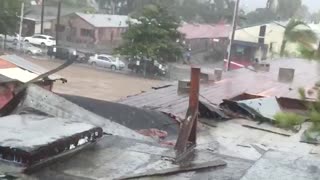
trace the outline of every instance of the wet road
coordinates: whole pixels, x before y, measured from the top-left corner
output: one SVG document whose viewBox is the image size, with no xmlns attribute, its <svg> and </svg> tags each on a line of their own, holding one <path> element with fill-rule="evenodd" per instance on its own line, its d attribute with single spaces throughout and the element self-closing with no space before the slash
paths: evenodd
<svg viewBox="0 0 320 180">
<path fill-rule="evenodd" d="M 100 68 L 96 69 L 86 65 L 80 64 L 74 64 L 69 67 L 57 73 L 58 75 L 62 76 L 68 80 L 67 84 L 63 84 L 60 82 L 55 82 L 53 91 L 59 93 L 81 96 L 93 98 L 102 100 L 115 101 L 119 99 L 130 95 L 134 95 L 151 89 L 151 87 L 159 85 L 164 82 L 159 80 L 147 79 L 138 77 L 131 75 L 129 71 L 118 72 L 114 72 Z M 60 65 L 63 61 L 55 60 L 50 60 L 43 58 L 39 59 L 31 58 L 29 56 L 28 60 L 41 66 L 48 69 L 52 69 Z"/>
</svg>

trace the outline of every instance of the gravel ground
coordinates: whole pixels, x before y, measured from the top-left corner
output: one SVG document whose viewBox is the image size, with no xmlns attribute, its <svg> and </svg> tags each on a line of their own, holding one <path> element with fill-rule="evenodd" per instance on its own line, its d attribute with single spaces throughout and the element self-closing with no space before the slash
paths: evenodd
<svg viewBox="0 0 320 180">
<path fill-rule="evenodd" d="M 100 68 L 96 69 L 86 65 L 80 64 L 74 64 L 56 74 L 60 75 L 69 81 L 63 85 L 60 81 L 55 83 L 53 91 L 58 93 L 74 95 L 88 97 L 102 100 L 115 101 L 119 99 L 130 95 L 134 95 L 139 93 L 143 91 L 149 91 L 152 87 L 163 83 L 163 81 L 143 78 L 132 75 L 128 71 L 118 72 L 113 72 Z M 37 59 L 28 57 L 28 60 L 41 66 L 48 69 L 52 69 L 60 65 L 64 61 L 54 60 L 50 60 L 43 58 Z"/>
</svg>

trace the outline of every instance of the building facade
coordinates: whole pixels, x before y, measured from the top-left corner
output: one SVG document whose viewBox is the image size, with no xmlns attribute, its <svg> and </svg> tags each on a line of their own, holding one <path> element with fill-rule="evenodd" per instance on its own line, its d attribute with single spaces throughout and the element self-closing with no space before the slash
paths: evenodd
<svg viewBox="0 0 320 180">
<path fill-rule="evenodd" d="M 91 45 L 111 45 L 115 47 L 121 42 L 122 38 L 122 34 L 126 31 L 128 26 L 127 22 L 130 18 L 127 16 L 114 15 L 100 14 L 91 14 L 77 13 L 73 13 L 68 15 L 62 16 L 60 20 L 60 26 L 58 29 L 60 33 L 59 36 L 59 40 L 73 43 Z M 56 26 L 56 20 L 52 20 L 52 33 L 55 34 Z"/>
</svg>

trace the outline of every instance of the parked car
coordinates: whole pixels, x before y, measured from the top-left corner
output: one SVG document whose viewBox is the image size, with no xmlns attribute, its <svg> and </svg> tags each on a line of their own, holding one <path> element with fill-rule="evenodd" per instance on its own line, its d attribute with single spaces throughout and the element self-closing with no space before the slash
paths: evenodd
<svg viewBox="0 0 320 180">
<path fill-rule="evenodd" d="M 167 74 L 167 66 L 158 62 L 157 60 L 152 61 L 150 60 L 130 60 L 130 63 L 128 64 L 128 68 L 137 73 L 141 73 L 142 74 L 144 72 L 144 68 L 146 68 L 146 73 L 151 75 L 164 76 Z"/>
<path fill-rule="evenodd" d="M 58 59 L 65 60 L 76 60 L 78 59 L 77 50 L 69 47 L 59 46 L 50 46 L 52 47 L 48 47 L 47 55 L 51 57 L 54 57 Z"/>
<path fill-rule="evenodd" d="M 88 62 L 90 64 L 93 66 L 97 66 L 101 67 L 110 68 L 113 70 L 121 70 L 125 67 L 125 63 L 118 58 L 114 57 L 110 55 L 99 54 L 101 55 L 96 54 L 95 56 L 91 56 Z"/>
<path fill-rule="evenodd" d="M 26 42 L 30 42 L 32 44 L 37 45 L 41 45 L 41 47 L 47 47 L 54 46 L 56 45 L 56 41 L 54 37 L 47 35 L 37 34 L 39 35 L 34 35 L 30 37 L 25 37 L 24 40 Z"/>
<path fill-rule="evenodd" d="M 7 35 L 6 38 L 7 43 L 8 42 L 12 42 L 17 43 L 18 42 L 20 38 L 19 39 L 20 35 L 16 33 L 12 35 Z M 4 34 L 0 34 L 0 41 L 1 41 L 5 39 L 5 35 Z"/>
<path fill-rule="evenodd" d="M 8 43 L 7 45 L 7 49 L 13 51 L 17 51 L 25 53 L 31 55 L 41 55 L 42 53 L 42 49 L 39 48 L 34 46 L 29 43 L 25 42 L 21 42 L 21 46 L 20 47 L 19 43 Z"/>
<path fill-rule="evenodd" d="M 76 61 L 80 63 L 88 63 L 89 59 L 90 59 L 90 57 L 94 55 L 94 53 L 88 52 L 77 50 L 77 59 Z"/>
</svg>

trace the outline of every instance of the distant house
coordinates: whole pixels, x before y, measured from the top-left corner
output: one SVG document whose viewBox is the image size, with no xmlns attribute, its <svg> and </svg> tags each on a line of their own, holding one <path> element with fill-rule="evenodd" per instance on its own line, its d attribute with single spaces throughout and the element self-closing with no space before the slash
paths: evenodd
<svg viewBox="0 0 320 180">
<path fill-rule="evenodd" d="M 126 31 L 128 27 L 128 23 L 127 22 L 131 19 L 127 16 L 118 15 L 98 14 L 73 13 L 68 15 L 62 16 L 60 20 L 60 25 L 59 29 L 60 33 L 59 40 L 74 43 L 80 44 L 103 45 L 109 45 L 111 44 L 115 46 L 121 42 L 122 38 L 122 34 Z M 55 33 L 56 20 L 51 21 L 53 25 L 51 30 Z"/>
<path fill-rule="evenodd" d="M 283 36 L 285 29 L 286 23 L 274 22 L 270 22 L 272 23 L 262 24 L 256 25 L 237 29 L 235 35 L 235 40 L 244 42 L 249 43 L 253 43 L 258 45 L 257 48 L 260 48 L 262 44 L 264 48 L 268 48 L 262 50 L 265 57 L 261 58 L 269 58 L 277 56 L 280 54 L 281 44 L 282 44 Z M 261 57 L 257 50 L 256 57 L 254 57 L 260 59 Z"/>
<path fill-rule="evenodd" d="M 227 41 L 228 39 L 231 25 L 221 24 L 214 25 L 208 24 L 188 24 L 186 23 L 179 27 L 178 29 L 180 33 L 184 34 L 184 38 L 186 42 L 186 44 L 190 47 L 193 52 L 197 52 L 206 51 L 212 47 L 212 45 L 216 44 L 218 42 L 223 43 Z"/>
<path fill-rule="evenodd" d="M 194 58 L 212 59 L 216 61 L 221 60 L 227 57 L 227 48 L 229 43 L 229 39 L 231 31 L 231 25 L 225 24 L 217 24 L 213 25 L 209 24 L 185 24 L 178 28 L 180 33 L 184 34 L 184 38 L 186 42 L 186 46 L 190 47 Z M 254 63 L 255 58 L 256 59 L 257 55 L 265 58 L 268 48 L 266 44 L 262 43 L 258 44 L 258 39 L 256 40 L 246 39 L 246 37 L 242 39 L 241 38 L 237 39 L 232 43 L 231 60 L 236 63 L 244 66 L 248 66 Z M 238 65 L 230 68 L 234 69 L 239 68 Z M 237 36 L 239 33 L 237 30 Z M 205 55 L 198 55 L 203 54 Z"/>
</svg>

